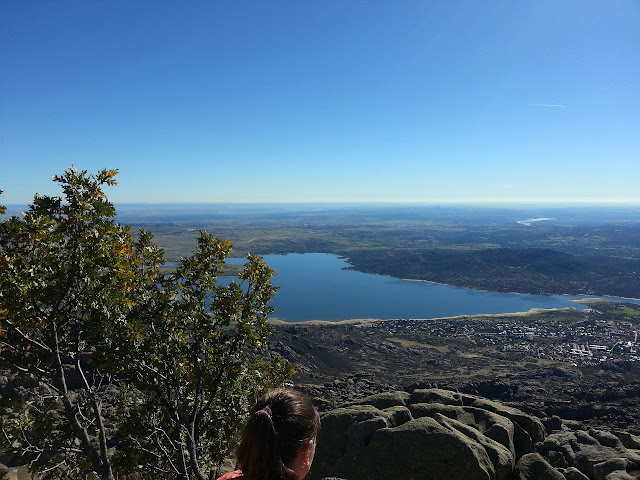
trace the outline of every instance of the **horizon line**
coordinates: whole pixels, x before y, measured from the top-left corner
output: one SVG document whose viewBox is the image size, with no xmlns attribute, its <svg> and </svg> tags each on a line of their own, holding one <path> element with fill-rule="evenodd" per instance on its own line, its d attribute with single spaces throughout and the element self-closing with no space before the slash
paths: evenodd
<svg viewBox="0 0 640 480">
<path fill-rule="evenodd" d="M 390 200 L 388 201 L 111 201 L 115 205 L 213 205 L 346 205 L 423 205 L 427 206 L 456 205 L 474 206 L 495 205 L 511 206 L 515 205 L 548 206 L 621 206 L 640 207 L 640 201 L 603 201 L 599 202 L 591 201 L 559 201 L 522 200 L 508 201 L 497 200 L 475 201 L 397 201 Z M 5 207 L 16 207 L 33 205 L 31 203 L 4 203 Z"/>
</svg>

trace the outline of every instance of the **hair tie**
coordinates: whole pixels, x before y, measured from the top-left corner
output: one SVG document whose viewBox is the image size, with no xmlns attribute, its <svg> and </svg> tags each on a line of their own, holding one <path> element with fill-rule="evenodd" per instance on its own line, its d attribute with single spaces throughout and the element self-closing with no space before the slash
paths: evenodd
<svg viewBox="0 0 640 480">
<path fill-rule="evenodd" d="M 272 411 L 269 406 L 267 406 L 262 409 L 263 410 L 271 417 L 272 417 Z"/>
</svg>

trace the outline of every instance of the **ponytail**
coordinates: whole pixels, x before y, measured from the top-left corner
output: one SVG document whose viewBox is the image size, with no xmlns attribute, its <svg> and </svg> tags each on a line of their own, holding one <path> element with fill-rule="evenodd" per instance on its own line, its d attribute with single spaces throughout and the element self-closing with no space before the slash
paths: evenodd
<svg viewBox="0 0 640 480">
<path fill-rule="evenodd" d="M 243 472 L 243 476 L 252 480 L 297 480 L 296 473 L 290 468 L 304 442 L 315 438 L 319 428 L 319 416 L 309 399 L 301 393 L 294 390 L 280 389 L 269 392 L 259 399 L 253 409 L 243 432 L 241 442 L 236 453 L 237 462 Z"/>
</svg>

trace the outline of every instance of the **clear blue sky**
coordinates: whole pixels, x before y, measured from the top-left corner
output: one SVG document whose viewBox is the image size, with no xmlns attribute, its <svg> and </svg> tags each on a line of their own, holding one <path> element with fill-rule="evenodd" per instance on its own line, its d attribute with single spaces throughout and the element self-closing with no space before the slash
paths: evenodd
<svg viewBox="0 0 640 480">
<path fill-rule="evenodd" d="M 49 177 L 72 165 L 94 172 L 103 167 L 120 169 L 119 186 L 108 192 L 115 202 L 135 201 L 238 202 L 549 202 L 640 203 L 640 0 L 376 1 L 327 0 L 309 1 L 16 1 L 0 0 L 0 190 L 0 203 L 30 203 L 34 193 L 58 193 Z"/>
</svg>

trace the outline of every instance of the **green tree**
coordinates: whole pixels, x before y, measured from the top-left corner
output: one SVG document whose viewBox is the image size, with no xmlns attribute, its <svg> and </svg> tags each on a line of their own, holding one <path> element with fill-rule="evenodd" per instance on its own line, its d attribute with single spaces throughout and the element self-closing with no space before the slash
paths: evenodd
<svg viewBox="0 0 640 480">
<path fill-rule="evenodd" d="M 174 274 L 162 275 L 163 253 L 152 241 L 151 234 L 142 230 L 134 238 L 130 228 L 115 223 L 115 208 L 102 191 L 104 186 L 115 185 L 116 170 L 104 170 L 95 175 L 71 168 L 53 180 L 62 186 L 64 197 L 36 196 L 25 216 L 6 218 L 0 225 L 0 362 L 15 383 L 9 394 L 2 396 L 0 415 L 4 453 L 18 455 L 21 462 L 45 478 L 161 478 L 202 479 L 213 476 L 227 453 L 252 398 L 263 390 L 283 383 L 292 373 L 290 365 L 267 351 L 269 302 L 276 290 L 269 281 L 274 272 L 259 257 L 249 255 L 239 281 L 224 286 L 217 283 L 232 245 L 201 231 L 195 255 L 182 259 Z"/>
</svg>

